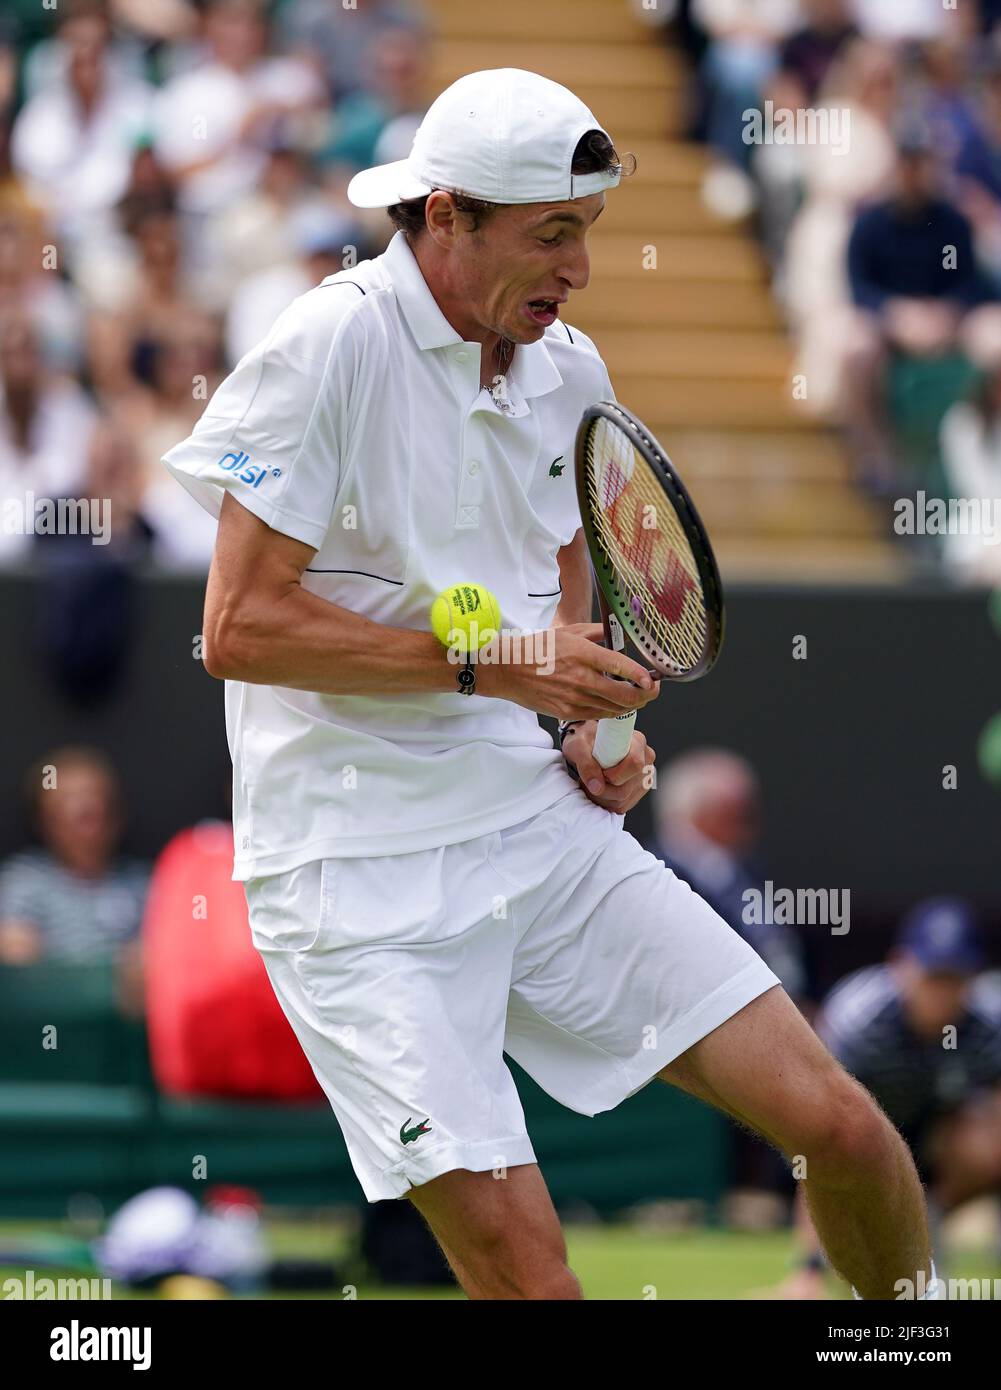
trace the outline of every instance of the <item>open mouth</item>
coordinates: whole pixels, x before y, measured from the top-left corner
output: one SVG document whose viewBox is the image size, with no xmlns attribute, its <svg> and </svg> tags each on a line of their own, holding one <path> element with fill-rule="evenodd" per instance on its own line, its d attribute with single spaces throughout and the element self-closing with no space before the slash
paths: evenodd
<svg viewBox="0 0 1001 1390">
<path fill-rule="evenodd" d="M 541 298 L 528 303 L 527 310 L 530 317 L 537 323 L 544 326 L 548 326 L 558 318 L 560 301 L 557 299 Z"/>
</svg>

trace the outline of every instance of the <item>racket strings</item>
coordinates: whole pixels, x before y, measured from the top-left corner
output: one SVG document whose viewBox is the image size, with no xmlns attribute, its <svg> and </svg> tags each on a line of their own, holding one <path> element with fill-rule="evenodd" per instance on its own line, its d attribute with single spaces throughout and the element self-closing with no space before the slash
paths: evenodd
<svg viewBox="0 0 1001 1390">
<path fill-rule="evenodd" d="M 596 419 L 586 445 L 586 489 L 595 532 L 613 570 L 624 601 L 640 632 L 645 632 L 669 663 L 680 671 L 691 670 L 703 656 L 707 639 L 707 625 L 699 567 L 683 526 L 651 467 L 620 428 L 604 417 Z"/>
</svg>

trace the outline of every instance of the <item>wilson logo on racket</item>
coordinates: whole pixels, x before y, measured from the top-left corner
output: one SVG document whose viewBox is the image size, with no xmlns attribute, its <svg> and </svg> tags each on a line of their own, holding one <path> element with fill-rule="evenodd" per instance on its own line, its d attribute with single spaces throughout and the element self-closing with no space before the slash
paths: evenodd
<svg viewBox="0 0 1001 1390">
<path fill-rule="evenodd" d="M 652 598 L 661 614 L 672 624 L 680 622 L 689 596 L 698 593 L 698 586 L 674 548 L 658 529 L 644 525 L 647 514 L 639 501 L 625 484 L 618 492 L 608 514 L 609 524 L 621 548 L 619 559 L 654 581 L 651 585 Z M 638 600 L 635 596 L 632 603 L 634 615 L 642 621 L 644 615 L 634 607 Z"/>
</svg>

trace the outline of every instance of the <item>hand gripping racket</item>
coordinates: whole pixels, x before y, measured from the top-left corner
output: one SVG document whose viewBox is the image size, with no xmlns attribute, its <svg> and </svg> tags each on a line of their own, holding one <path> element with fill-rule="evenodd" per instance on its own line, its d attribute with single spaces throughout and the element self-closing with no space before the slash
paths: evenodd
<svg viewBox="0 0 1001 1390">
<path fill-rule="evenodd" d="M 638 418 L 616 402 L 601 402 L 586 408 L 576 435 L 575 463 L 579 505 L 596 584 L 606 644 L 616 652 L 624 649 L 626 635 L 663 680 L 690 681 L 707 674 L 718 656 L 724 632 L 724 608 L 721 581 L 706 531 L 686 490 L 664 451 Z M 601 767 L 613 766 L 627 754 L 636 716 L 631 712 L 599 721 L 593 752 Z"/>
</svg>

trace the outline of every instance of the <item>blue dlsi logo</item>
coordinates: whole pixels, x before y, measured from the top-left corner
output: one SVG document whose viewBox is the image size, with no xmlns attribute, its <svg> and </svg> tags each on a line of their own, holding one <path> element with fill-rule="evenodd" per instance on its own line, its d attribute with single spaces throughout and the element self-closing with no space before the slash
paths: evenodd
<svg viewBox="0 0 1001 1390">
<path fill-rule="evenodd" d="M 225 471 L 236 472 L 239 468 L 244 470 L 238 473 L 238 480 L 247 483 L 256 489 L 267 475 L 277 478 L 281 476 L 281 470 L 277 468 L 267 468 L 263 466 L 250 464 L 250 455 L 242 451 L 227 453 L 219 461 L 219 467 Z"/>
</svg>

